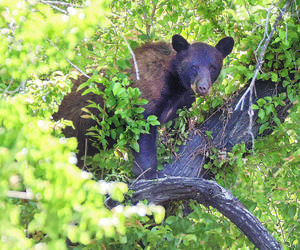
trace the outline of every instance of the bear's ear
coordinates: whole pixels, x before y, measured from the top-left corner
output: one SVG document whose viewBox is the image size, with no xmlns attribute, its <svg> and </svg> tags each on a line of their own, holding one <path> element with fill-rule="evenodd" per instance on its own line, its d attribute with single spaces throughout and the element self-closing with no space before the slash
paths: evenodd
<svg viewBox="0 0 300 250">
<path fill-rule="evenodd" d="M 172 37 L 172 46 L 175 51 L 178 52 L 185 50 L 187 50 L 188 49 L 190 45 L 186 40 L 186 39 L 182 37 L 183 36 L 177 34 Z"/>
<path fill-rule="evenodd" d="M 234 39 L 231 37 L 226 37 L 222 39 L 221 39 L 215 47 L 221 52 L 224 58 L 229 55 L 232 51 L 234 44 Z"/>
</svg>

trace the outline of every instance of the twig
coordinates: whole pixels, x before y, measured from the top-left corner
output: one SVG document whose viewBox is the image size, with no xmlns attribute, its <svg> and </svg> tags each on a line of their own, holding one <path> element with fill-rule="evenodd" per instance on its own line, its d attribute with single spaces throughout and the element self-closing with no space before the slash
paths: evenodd
<svg viewBox="0 0 300 250">
<path fill-rule="evenodd" d="M 22 81 L 20 84 L 15 90 L 9 91 L 10 87 L 11 87 L 14 80 L 12 77 L 11 80 L 7 88 L 3 91 L 2 96 L 4 96 L 4 94 L 9 94 L 11 95 L 19 91 L 20 89 L 24 89 L 25 87 L 25 81 Z"/>
<path fill-rule="evenodd" d="M 298 1 L 294 0 L 295 8 L 297 18 L 299 21 L 300 23 L 300 9 L 297 13 L 298 7 L 297 6 L 297 2 Z"/>
<path fill-rule="evenodd" d="M 289 237 L 291 233 L 295 228 L 297 225 L 297 224 L 293 226 L 290 230 L 286 236 L 285 238 L 284 236 L 284 242 L 282 244 L 282 249 L 284 246 L 286 241 Z"/>
<path fill-rule="evenodd" d="M 54 5 L 49 4 L 47 4 L 51 6 L 50 7 L 64 14 L 68 14 L 68 11 L 62 9 Z"/>
<path fill-rule="evenodd" d="M 89 79 L 90 79 L 90 76 L 88 75 L 77 66 L 74 64 L 65 56 L 63 54 L 59 49 L 50 39 L 45 37 L 46 40 L 50 42 L 53 47 L 56 48 L 57 51 L 64 56 L 65 60 L 77 70 L 83 75 Z"/>
<path fill-rule="evenodd" d="M 51 5 L 55 4 L 53 5 L 58 5 L 71 7 L 78 8 L 83 8 L 83 6 L 79 5 L 77 5 L 73 4 L 60 1 L 46 1 L 42 0 L 39 2 L 46 4 Z"/>
<path fill-rule="evenodd" d="M 50 7 L 58 11 L 63 13 L 64 14 L 69 14 L 69 8 L 83 8 L 83 6 L 71 4 L 72 3 L 67 3 L 59 1 L 45 1 L 41 0 L 41 3 L 45 4 L 50 5 Z M 59 7 L 55 5 L 65 6 L 63 7 L 68 7 L 67 10 L 62 9 Z"/>
<path fill-rule="evenodd" d="M 263 57 L 265 53 L 267 47 L 276 29 L 279 22 L 282 18 L 290 2 L 291 1 L 287 1 L 285 4 L 285 5 L 280 13 L 276 19 L 273 25 L 273 29 L 271 30 L 270 34 L 266 34 L 267 38 L 265 41 L 264 45 L 262 47 L 259 58 L 258 59 L 254 73 L 254 75 L 251 81 L 250 85 L 247 90 L 241 98 L 235 108 L 236 111 L 241 105 L 241 110 L 243 110 L 244 102 L 245 98 L 250 91 L 250 99 L 253 92 L 253 88 L 259 71 L 260 70 L 263 63 Z M 266 24 L 266 28 L 267 26 L 268 18 L 267 17 Z M 265 37 L 264 37 L 262 41 L 264 41 Z M 260 46 L 259 44 L 258 49 Z M 262 43 L 261 41 L 260 45 Z"/>
<path fill-rule="evenodd" d="M 5 11 L 9 14 L 10 18 L 10 23 L 5 22 L 7 23 L 6 24 L 11 31 L 13 35 L 15 34 L 16 24 L 15 19 L 13 17 L 12 13 L 10 13 L 10 9 L 7 7 L 5 7 Z"/>
<path fill-rule="evenodd" d="M 247 5 L 246 0 L 244 0 L 244 3 L 247 13 L 249 16 L 250 18 L 251 15 L 246 5 L 246 3 Z"/>
<path fill-rule="evenodd" d="M 7 196 L 10 198 L 24 199 L 28 199 L 29 200 L 33 199 L 34 196 L 31 190 L 29 188 L 26 192 L 14 191 L 10 190 L 7 192 Z"/>
<path fill-rule="evenodd" d="M 150 35 L 150 30 L 151 26 L 150 28 L 149 24 L 147 24 L 147 18 L 148 18 L 146 13 L 147 12 L 143 11 L 145 23 L 146 23 L 146 31 L 148 38 Z M 142 6 L 145 7 L 145 2 L 146 1 L 142 0 Z"/>
<path fill-rule="evenodd" d="M 112 22 L 106 17 L 104 18 L 112 25 L 115 30 L 115 32 L 118 32 L 122 37 L 126 45 L 129 50 L 132 57 L 136 73 L 136 80 L 140 80 L 139 71 L 135 55 L 133 51 L 128 43 L 126 38 L 125 37 L 122 33 L 123 32 L 118 31 L 118 30 Z"/>
<path fill-rule="evenodd" d="M 84 165 L 83 165 L 85 169 L 87 167 L 86 162 L 87 154 L 88 144 L 87 146 L 88 142 L 88 140 L 89 139 L 85 138 L 85 145 L 84 160 Z"/>
<path fill-rule="evenodd" d="M 151 37 L 150 36 L 151 25 L 147 23 L 148 16 L 147 15 L 145 11 L 143 11 L 144 15 L 144 18 L 146 27 L 146 31 L 147 37 Z M 157 5 L 153 3 L 153 7 L 150 19 L 151 19 L 151 22 L 153 26 L 153 21 L 156 11 L 156 7 Z M 142 6 L 145 7 L 145 2 L 146 1 L 142 0 Z"/>
</svg>

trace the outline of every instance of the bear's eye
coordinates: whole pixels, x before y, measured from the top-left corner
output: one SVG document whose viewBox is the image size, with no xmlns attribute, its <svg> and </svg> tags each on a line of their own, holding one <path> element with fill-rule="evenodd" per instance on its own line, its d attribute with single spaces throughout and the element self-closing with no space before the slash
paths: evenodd
<svg viewBox="0 0 300 250">
<path fill-rule="evenodd" d="M 199 68 L 195 65 L 193 65 L 192 64 L 191 69 L 193 72 L 194 73 L 198 72 L 197 71 L 197 68 Z"/>
<path fill-rule="evenodd" d="M 211 65 L 209 69 L 211 73 L 215 73 L 217 70 L 215 66 Z"/>
</svg>

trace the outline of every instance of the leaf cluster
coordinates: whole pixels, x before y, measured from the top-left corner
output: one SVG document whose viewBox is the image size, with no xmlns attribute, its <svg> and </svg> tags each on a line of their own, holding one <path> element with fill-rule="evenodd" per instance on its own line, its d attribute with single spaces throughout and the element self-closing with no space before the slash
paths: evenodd
<svg viewBox="0 0 300 250">
<path fill-rule="evenodd" d="M 81 171 L 72 164 L 75 155 L 70 152 L 70 139 L 62 140 L 51 136 L 51 129 L 49 121 L 43 120 L 29 116 L 25 107 L 20 98 L 16 98 L 6 103 L 1 102 L 0 109 L 0 137 L 1 141 L 0 150 L 0 172 L 2 177 L 0 181 L 1 191 L 1 223 L 0 231 L 3 239 L 0 243 L 2 249 L 8 248 L 15 249 L 37 247 L 40 243 L 44 247 L 56 249 L 66 249 L 66 239 L 86 245 L 92 244 L 92 240 L 101 240 L 105 238 L 117 238 L 125 233 L 125 223 L 131 220 L 130 216 L 135 218 L 153 214 L 158 224 L 164 216 L 164 210 L 158 206 L 124 206 L 119 209 L 112 211 L 104 206 L 105 195 L 109 195 L 113 199 L 120 202 L 124 200 L 124 195 L 128 190 L 127 184 L 119 182 L 94 181 L 90 173 Z M 31 237 L 27 237 L 30 233 Z"/>
<path fill-rule="evenodd" d="M 156 117 L 152 115 L 145 120 L 143 114 L 144 110 L 143 105 L 147 104 L 147 100 L 139 98 L 141 93 L 139 89 L 130 87 L 130 82 L 125 74 L 121 74 L 116 76 L 109 80 L 103 77 L 100 83 L 105 86 L 104 92 L 97 88 L 90 88 L 83 92 L 83 95 L 92 92 L 97 95 L 101 95 L 104 100 L 105 105 L 102 108 L 98 103 L 93 102 L 85 108 L 97 108 L 100 112 L 99 117 L 95 117 L 91 112 L 87 110 L 91 118 L 96 120 L 98 125 L 97 127 L 92 127 L 88 134 L 93 136 L 97 142 L 100 142 L 105 150 L 109 142 L 107 138 L 110 138 L 116 141 L 116 147 L 120 150 L 124 149 L 125 145 L 128 145 L 138 152 L 139 150 L 138 140 L 141 133 L 148 133 L 151 124 L 153 126 L 160 125 Z M 90 83 L 88 82 L 80 86 L 84 87 Z"/>
<path fill-rule="evenodd" d="M 66 238 L 79 244 L 76 249 L 125 249 L 158 248 L 175 249 L 217 249 L 234 248 L 247 249 L 252 246 L 239 231 L 215 210 L 208 210 L 196 204 L 191 205 L 194 212 L 185 218 L 180 212 L 161 221 L 164 214 L 160 209 L 142 204 L 134 206 L 121 205 L 110 211 L 104 206 L 107 195 L 122 203 L 128 187 L 120 182 L 110 183 L 94 180 L 91 174 L 77 169 L 74 165 L 76 143 L 74 139 L 57 138 L 49 123 L 49 115 L 54 112 L 62 96 L 70 90 L 69 71 L 75 66 L 83 69 L 90 66 L 127 68 L 129 55 L 124 37 L 133 49 L 145 41 L 170 40 L 172 35 L 180 33 L 190 41 L 205 41 L 212 45 L 225 36 L 233 36 L 236 42 L 234 51 L 225 61 L 224 69 L 210 96 L 197 99 L 196 104 L 186 117 L 186 111 L 181 111 L 177 128 L 184 133 L 190 123 L 201 122 L 235 91 L 245 85 L 252 76 L 260 49 L 259 45 L 266 32 L 272 28 L 272 24 L 284 3 L 279 3 L 275 8 L 271 1 L 218 0 L 214 1 L 110 1 L 61 1 L 83 5 L 68 14 L 64 14 L 41 1 L 23 1 L 14 0 L 0 3 L 0 90 L 2 94 L 0 101 L 0 217 L 1 249 L 35 248 L 66 249 Z M 254 155 L 247 152 L 244 145 L 237 145 L 225 160 L 215 157 L 214 162 L 218 162 L 218 183 L 231 191 L 267 228 L 282 245 L 284 249 L 295 249 L 299 248 L 299 150 L 300 133 L 299 126 L 299 85 L 294 84 L 299 78 L 299 19 L 296 2 L 292 1 L 292 6 L 279 24 L 266 52 L 263 66 L 258 78 L 266 80 L 271 79 L 274 83 L 282 81 L 287 88 L 287 96 L 294 104 L 286 121 L 280 126 L 274 108 L 283 104 L 284 95 L 274 99 L 266 98 L 259 101 L 254 108 L 259 108 L 259 120 L 262 124 L 261 134 L 275 123 L 277 127 L 272 134 L 255 142 Z M 128 143 L 137 150 L 136 141 L 140 133 L 146 132 L 149 125 L 140 119 L 143 111 L 139 105 L 145 102 L 139 98 L 139 91 L 130 88 L 126 77 L 116 74 L 110 80 L 100 79 L 108 90 L 102 91 L 95 88 L 90 90 L 103 96 L 107 105 L 102 109 L 95 103 L 90 105 L 100 109 L 104 117 L 96 117 L 101 125 L 93 131 L 98 141 L 107 145 L 107 136 L 119 140 L 119 148 Z M 99 167 L 104 160 L 114 170 L 122 164 L 112 166 L 113 153 L 107 152 L 94 159 Z M 174 151 L 175 146 L 181 143 L 182 134 L 166 145 L 167 151 Z M 116 171 L 111 171 L 111 179 L 127 181 Z M 108 108 L 114 109 L 115 115 L 109 116 Z M 14 194 L 26 196 L 22 198 L 14 198 Z M 106 179 L 102 171 L 100 178 Z M 69 7 L 60 6 L 64 11 Z M 96 83 L 100 78 L 92 78 Z M 156 122 L 150 118 L 149 122 Z"/>
</svg>

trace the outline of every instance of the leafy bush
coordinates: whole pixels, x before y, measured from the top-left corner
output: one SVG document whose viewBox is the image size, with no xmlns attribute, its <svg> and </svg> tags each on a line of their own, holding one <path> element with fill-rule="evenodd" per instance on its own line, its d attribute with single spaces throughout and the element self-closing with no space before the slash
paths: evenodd
<svg viewBox="0 0 300 250">
<path fill-rule="evenodd" d="M 122 152 L 124 149 L 124 145 L 129 145 L 134 150 L 138 152 L 139 150 L 139 145 L 137 142 L 141 133 L 148 133 L 150 125 L 154 126 L 159 124 L 156 117 L 152 115 L 147 117 L 146 121 L 144 120 L 143 113 L 145 109 L 141 106 L 148 103 L 148 101 L 139 97 L 141 93 L 139 89 L 130 87 L 130 82 L 125 74 L 121 74 L 113 77 L 110 81 L 106 78 L 101 78 L 100 83 L 104 85 L 106 90 L 102 91 L 96 87 L 94 88 L 89 88 L 83 92 L 83 95 L 92 92 L 97 95 L 101 95 L 105 103 L 105 107 L 100 107 L 99 104 L 93 102 L 85 108 L 94 107 L 100 111 L 100 117 L 96 117 L 86 109 L 86 112 L 90 114 L 87 118 L 96 120 L 100 127 L 92 127 L 91 130 L 88 134 L 93 136 L 98 143 L 100 142 L 105 150 L 108 143 L 107 138 L 109 137 L 117 141 L 117 146 Z M 79 87 L 81 88 L 85 88 L 93 78 Z"/>
<path fill-rule="evenodd" d="M 0 101 L 0 219 L 1 249 L 39 248 L 46 249 L 67 249 L 67 239 L 77 244 L 75 249 L 138 249 L 144 248 L 187 249 L 215 249 L 236 248 L 247 249 L 253 247 L 239 231 L 214 209 L 208 210 L 196 204 L 192 204 L 193 213 L 184 217 L 182 210 L 163 219 L 164 211 L 162 207 L 140 204 L 136 206 L 124 203 L 124 195 L 127 191 L 128 186 L 119 180 L 129 182 L 119 171 L 121 163 L 114 165 L 112 152 L 106 152 L 93 159 L 98 166 L 105 159 L 110 176 L 103 176 L 104 171 L 96 169 L 101 172 L 98 176 L 119 181 L 113 183 L 98 181 L 89 173 L 78 170 L 74 165 L 76 143 L 75 139 L 59 138 L 48 117 L 55 112 L 62 98 L 70 89 L 69 73 L 73 67 L 83 70 L 87 67 L 96 65 L 102 68 L 125 68 L 130 55 L 124 38 L 133 49 L 145 41 L 169 40 L 173 34 L 180 33 L 190 41 L 196 40 L 205 41 L 213 45 L 222 37 L 229 35 L 234 37 L 236 43 L 234 51 L 226 60 L 224 69 L 210 96 L 198 98 L 192 110 L 182 111 L 175 127 L 185 132 L 188 125 L 204 121 L 208 115 L 251 79 L 255 68 L 258 46 L 284 4 L 280 2 L 275 8 L 271 1 L 174 1 L 62 1 L 65 5 L 52 5 L 33 0 L 27 1 L 12 0 L 0 3 L 0 90 L 2 94 Z M 245 145 L 237 145 L 224 161 L 216 157 L 218 183 L 231 191 L 266 227 L 282 245 L 284 249 L 298 249 L 300 244 L 298 239 L 300 211 L 299 206 L 299 84 L 294 83 L 299 80 L 299 16 L 296 3 L 292 1 L 291 6 L 284 18 L 284 22 L 280 22 L 265 54 L 263 66 L 258 78 L 283 83 L 287 88 L 287 96 L 294 104 L 284 124 L 279 124 L 273 107 L 281 105 L 285 95 L 275 99 L 264 98 L 257 103 L 262 132 L 276 122 L 273 134 L 255 141 L 254 154 L 246 155 Z M 134 118 L 141 116 L 142 109 L 131 104 L 144 104 L 138 97 L 138 91 L 128 88 L 127 78 L 119 77 L 114 79 L 102 94 L 108 96 L 107 105 L 116 106 L 117 117 L 124 119 L 128 128 L 124 136 L 116 118 L 106 119 L 100 132 L 117 138 L 120 134 L 120 147 L 129 142 L 131 147 L 137 149 L 138 134 L 147 130 L 147 123 L 133 123 Z M 105 207 L 105 202 L 108 195 L 122 204 L 111 210 Z M 175 137 L 166 144 L 167 151 L 175 152 L 174 146 L 183 143 Z M 129 102 L 135 113 L 130 113 L 128 108 Z M 117 125 L 112 131 L 111 124 Z"/>
<path fill-rule="evenodd" d="M 1 200 L 1 230 L 2 239 L 0 243 L 1 248 L 9 248 L 13 249 L 28 248 L 36 244 L 41 240 L 51 249 L 65 249 L 67 237 L 73 242 L 78 242 L 86 245 L 92 244 L 92 240 L 100 240 L 105 237 L 118 239 L 118 235 L 125 235 L 125 229 L 126 217 L 131 217 L 135 214 L 143 215 L 152 213 L 159 224 L 164 211 L 156 212 L 159 207 L 153 206 L 138 205 L 137 209 L 127 206 L 120 209 L 110 210 L 104 205 L 105 195 L 109 194 L 115 201 L 124 201 L 124 195 L 128 190 L 127 185 L 121 182 L 109 183 L 102 181 L 94 181 L 90 173 L 80 171 L 72 162 L 77 162 L 74 154 L 70 152 L 69 139 L 59 139 L 51 136 L 50 122 L 29 116 L 20 98 L 16 98 L 8 102 L 1 102 L 0 107 L 1 144 L 0 148 Z"/>
</svg>

